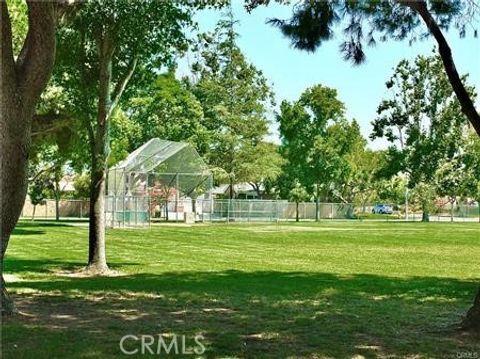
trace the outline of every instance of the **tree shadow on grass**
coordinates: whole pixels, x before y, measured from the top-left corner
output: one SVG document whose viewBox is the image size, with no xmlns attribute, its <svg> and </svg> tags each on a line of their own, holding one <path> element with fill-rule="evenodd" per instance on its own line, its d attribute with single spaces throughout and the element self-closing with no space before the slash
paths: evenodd
<svg viewBox="0 0 480 359">
<path fill-rule="evenodd" d="M 70 274 L 72 275 L 86 266 L 86 262 L 45 259 L 20 259 L 9 256 L 5 258 L 4 270 L 15 275 L 25 273 L 29 273 L 42 274 L 46 273 L 57 274 Z M 131 266 L 138 266 L 140 263 L 132 262 L 116 262 L 109 267 L 114 270 L 121 267 L 124 268 Z M 56 277 L 51 279 L 57 279 Z"/>
<path fill-rule="evenodd" d="M 11 319 L 6 323 L 5 352 L 13 357 L 27 357 L 34 353 L 36 358 L 53 356 L 114 358 L 122 356 L 119 347 L 119 339 L 126 334 L 151 335 L 170 333 L 187 336 L 191 340 L 197 334 L 204 334 L 207 350 L 204 357 L 279 358 L 294 357 L 317 358 L 350 358 L 359 354 L 366 358 L 389 357 L 428 357 L 433 358 L 454 357 L 459 353 L 480 353 L 480 338 L 462 335 L 452 330 L 452 324 L 457 323 L 469 304 L 478 283 L 447 278 L 415 277 L 404 279 L 365 274 L 344 276 L 328 273 L 262 271 L 248 272 L 230 270 L 217 272 L 173 272 L 156 275 L 142 273 L 117 277 L 72 278 L 57 276 L 45 281 L 21 281 L 10 283 L 9 288 L 15 292 L 19 309 L 28 314 L 20 319 Z"/>
<path fill-rule="evenodd" d="M 82 223 L 86 221 L 84 220 L 62 220 L 58 221 L 54 220 L 49 220 L 42 219 L 38 220 L 31 221 L 23 220 L 19 221 L 17 226 L 15 230 L 19 228 L 30 227 L 70 227 L 74 226 L 74 223 L 80 222 Z M 16 234 L 15 231 L 14 234 Z"/>
<path fill-rule="evenodd" d="M 15 235 L 21 236 L 30 235 L 42 235 L 46 233 L 45 231 L 41 230 L 30 229 L 20 228 L 16 227 L 18 228 L 15 228 L 12 234 Z"/>
</svg>

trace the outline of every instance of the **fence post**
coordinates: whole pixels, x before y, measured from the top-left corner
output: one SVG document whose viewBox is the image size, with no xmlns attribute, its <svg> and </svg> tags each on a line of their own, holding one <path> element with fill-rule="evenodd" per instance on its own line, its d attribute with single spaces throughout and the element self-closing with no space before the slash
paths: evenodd
<svg viewBox="0 0 480 359">
<path fill-rule="evenodd" d="M 227 225 L 230 221 L 230 211 L 231 201 L 233 200 L 229 199 L 227 201 Z"/>
<path fill-rule="evenodd" d="M 135 196 L 134 199 L 135 197 L 135 226 L 139 225 L 138 224 L 138 197 Z"/>
</svg>

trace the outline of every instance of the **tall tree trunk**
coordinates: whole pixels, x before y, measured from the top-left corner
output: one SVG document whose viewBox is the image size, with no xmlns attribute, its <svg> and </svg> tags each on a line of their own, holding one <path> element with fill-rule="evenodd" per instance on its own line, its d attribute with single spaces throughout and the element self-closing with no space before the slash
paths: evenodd
<svg viewBox="0 0 480 359">
<path fill-rule="evenodd" d="M 108 121 L 111 108 L 110 89 L 112 74 L 112 59 L 114 49 L 110 41 L 110 38 L 106 32 L 98 41 L 99 71 L 99 84 L 97 116 L 95 135 L 92 151 L 90 199 L 89 242 L 89 253 L 87 270 L 91 272 L 100 274 L 108 271 L 106 259 L 105 222 L 105 193 L 107 164 L 108 150 L 109 146 L 108 139 Z"/>
<path fill-rule="evenodd" d="M 316 204 L 315 213 L 315 220 L 318 222 L 320 218 L 320 205 L 319 201 L 320 201 L 319 197 L 320 193 L 319 189 L 319 185 L 317 183 L 316 192 L 316 201 L 315 199 Z"/>
<path fill-rule="evenodd" d="M 33 206 L 32 215 L 32 219 L 31 217 L 32 223 L 35 219 L 36 209 L 37 205 L 35 203 Z"/>
<path fill-rule="evenodd" d="M 438 44 L 439 51 L 446 73 L 454 91 L 461 105 L 462 111 L 469 120 L 476 132 L 480 137 L 480 116 L 476 109 L 474 104 L 463 83 L 459 75 L 455 65 L 450 47 L 437 23 L 429 11 L 425 1 L 397 0 L 401 4 L 406 6 L 418 13 L 425 23 L 430 32 L 434 37 Z"/>
<path fill-rule="evenodd" d="M 102 273 L 108 271 L 108 267 L 106 261 L 105 222 L 105 166 L 98 162 L 99 158 L 94 158 L 92 161 L 91 184 L 90 189 L 90 206 L 89 229 L 89 247 L 88 270 L 95 273 Z M 102 157 L 98 153 L 96 157 Z"/>
<path fill-rule="evenodd" d="M 15 309 L 6 289 L 3 276 L 4 264 L 4 258 L 11 234 L 19 218 L 26 196 L 28 156 L 30 148 L 30 142 L 31 124 L 36 105 L 50 77 L 54 62 L 55 54 L 55 3 L 32 1 L 27 1 L 28 11 L 28 32 L 21 52 L 15 59 L 13 54 L 11 22 L 6 2 L 0 1 L 1 20 L 0 25 L 1 48 L 0 53 L 0 216 L 1 248 L 0 266 L 1 306 L 0 311 L 7 314 L 12 313 Z"/>
<path fill-rule="evenodd" d="M 296 205 L 296 222 L 299 222 L 299 203 L 297 200 Z"/>
</svg>

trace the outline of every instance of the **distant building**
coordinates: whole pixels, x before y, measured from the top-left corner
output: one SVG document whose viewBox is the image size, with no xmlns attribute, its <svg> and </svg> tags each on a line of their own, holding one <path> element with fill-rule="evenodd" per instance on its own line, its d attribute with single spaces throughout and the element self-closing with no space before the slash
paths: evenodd
<svg viewBox="0 0 480 359">
<path fill-rule="evenodd" d="M 251 184 L 247 183 L 242 183 L 233 185 L 234 198 L 239 199 L 260 199 L 258 194 L 253 188 Z M 230 198 L 230 184 L 223 184 L 212 189 L 212 193 L 213 197 L 218 198 Z M 263 185 L 260 185 L 260 190 L 262 191 L 264 190 Z"/>
</svg>

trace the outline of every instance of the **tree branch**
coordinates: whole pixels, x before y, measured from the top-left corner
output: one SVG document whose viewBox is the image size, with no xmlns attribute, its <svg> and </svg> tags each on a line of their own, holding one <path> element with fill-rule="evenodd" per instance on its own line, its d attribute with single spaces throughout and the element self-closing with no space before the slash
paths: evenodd
<svg viewBox="0 0 480 359">
<path fill-rule="evenodd" d="M 1 16 L 1 25 L 0 29 L 1 33 L 1 40 L 2 42 L 0 56 L 1 72 L 2 92 L 3 90 L 3 86 L 8 84 L 12 84 L 16 82 L 15 77 L 15 64 L 13 54 L 12 34 L 11 25 L 7 4 L 4 0 L 0 2 Z"/>
<path fill-rule="evenodd" d="M 56 2 L 28 0 L 28 22 L 29 28 L 24 45 L 17 59 L 16 64 L 18 80 L 25 100 L 35 103 L 43 90 L 51 74 L 53 68 L 55 57 L 55 29 L 56 25 L 55 12 Z"/>
<path fill-rule="evenodd" d="M 81 95 L 80 103 L 84 113 L 78 114 L 87 132 L 87 136 L 89 143 L 90 148 L 94 148 L 94 143 L 95 139 L 94 130 L 93 126 L 88 117 L 89 110 L 86 99 L 88 98 L 87 87 L 87 81 L 86 76 L 87 72 L 86 63 L 86 38 L 85 33 L 81 30 L 80 37 L 80 43 L 79 41 L 80 49 L 79 55 L 80 81 L 80 89 Z"/>
<path fill-rule="evenodd" d="M 457 70 L 453 59 L 451 50 L 440 28 L 428 9 L 425 1 L 397 0 L 399 4 L 406 6 L 420 15 L 431 33 L 437 41 L 439 48 L 439 52 L 441 56 L 445 70 L 454 91 L 461 105 L 462 111 L 469 120 L 476 132 L 480 137 L 480 116 L 475 107 L 471 98 L 462 82 Z"/>
<path fill-rule="evenodd" d="M 112 100 L 108 114 L 107 118 L 109 118 L 117 105 L 127 85 L 134 73 L 138 61 L 138 57 L 134 56 L 129 63 L 126 71 L 123 77 L 118 81 L 112 94 Z"/>
<path fill-rule="evenodd" d="M 41 115 L 37 114 L 33 116 L 32 126 L 32 130 L 31 137 L 35 136 L 42 135 L 46 133 L 55 131 L 64 127 L 69 126 L 72 116 L 65 114 L 46 113 Z"/>
</svg>

